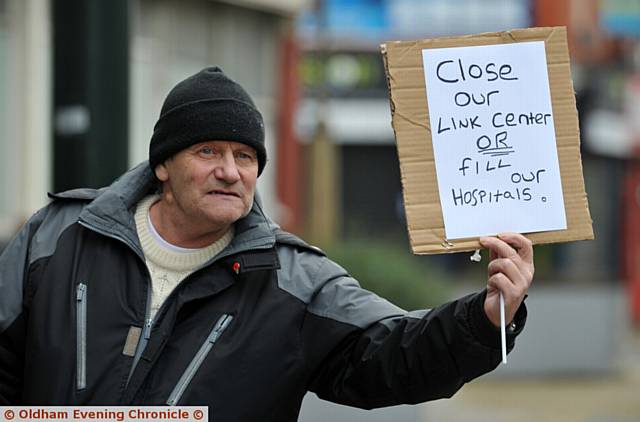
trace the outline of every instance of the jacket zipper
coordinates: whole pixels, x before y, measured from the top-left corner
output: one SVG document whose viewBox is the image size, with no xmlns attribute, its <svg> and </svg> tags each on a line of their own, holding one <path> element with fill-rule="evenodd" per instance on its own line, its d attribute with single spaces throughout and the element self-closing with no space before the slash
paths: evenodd
<svg viewBox="0 0 640 422">
<path fill-rule="evenodd" d="M 126 384 L 128 386 L 130 380 L 142 354 L 148 342 L 153 325 L 153 320 L 150 316 L 151 310 L 151 297 L 152 283 L 149 278 L 146 301 L 145 310 L 145 318 L 141 336 L 138 342 L 135 353 L 133 359 L 132 365 L 128 376 Z"/>
<path fill-rule="evenodd" d="M 77 390 L 82 390 L 86 388 L 86 352 L 87 298 L 87 286 L 81 282 L 77 287 L 76 292 L 76 300 L 77 304 L 76 309 L 76 373 L 76 384 Z"/>
<path fill-rule="evenodd" d="M 180 399 L 193 378 L 218 339 L 228 326 L 233 318 L 233 316 L 228 314 L 223 314 L 218 320 L 209 335 L 183 373 L 167 400 L 166 404 L 170 406 L 176 405 Z"/>
</svg>

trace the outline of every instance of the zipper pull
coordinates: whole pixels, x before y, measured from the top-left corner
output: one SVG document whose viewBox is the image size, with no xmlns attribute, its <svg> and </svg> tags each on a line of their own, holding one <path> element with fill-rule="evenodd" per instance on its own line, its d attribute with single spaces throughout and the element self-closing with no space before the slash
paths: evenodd
<svg viewBox="0 0 640 422">
<path fill-rule="evenodd" d="M 209 339 L 208 339 L 210 343 L 215 343 L 221 334 L 226 328 L 230 323 L 234 316 L 228 314 L 224 314 L 218 321 Z"/>
<path fill-rule="evenodd" d="M 145 323 L 144 330 L 144 336 L 145 340 L 148 340 L 150 337 L 150 335 L 152 327 L 153 320 L 151 319 L 147 319 Z"/>
<path fill-rule="evenodd" d="M 77 287 L 77 292 L 76 299 L 79 303 L 80 302 L 84 299 L 84 297 L 86 290 L 86 285 L 82 284 L 79 284 Z"/>
</svg>

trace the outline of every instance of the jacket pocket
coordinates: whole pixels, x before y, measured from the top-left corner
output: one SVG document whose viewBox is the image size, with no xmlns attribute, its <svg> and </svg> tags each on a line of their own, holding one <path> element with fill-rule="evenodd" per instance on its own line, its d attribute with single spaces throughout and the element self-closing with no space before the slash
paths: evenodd
<svg viewBox="0 0 640 422">
<path fill-rule="evenodd" d="M 228 326 L 233 318 L 233 316 L 228 314 L 223 314 L 217 321 L 209 335 L 183 373 L 167 400 L 166 404 L 172 406 L 178 403 L 189 384 L 220 336 Z"/>
<path fill-rule="evenodd" d="M 86 386 L 86 348 L 87 314 L 87 286 L 81 282 L 76 289 L 76 373 L 76 386 L 77 390 L 83 390 Z"/>
</svg>

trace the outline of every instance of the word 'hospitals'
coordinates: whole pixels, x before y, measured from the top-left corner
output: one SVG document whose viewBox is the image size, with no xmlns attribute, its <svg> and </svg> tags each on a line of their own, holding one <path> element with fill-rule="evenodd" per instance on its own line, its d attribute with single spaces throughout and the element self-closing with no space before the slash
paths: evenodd
<svg viewBox="0 0 640 422">
<path fill-rule="evenodd" d="M 525 188 L 516 188 L 512 190 L 503 190 L 497 189 L 494 191 L 477 188 L 466 191 L 462 189 L 451 189 L 454 206 L 469 206 L 473 207 L 487 203 L 498 203 L 502 200 L 514 200 L 528 202 L 532 200 L 532 195 L 530 186 Z M 541 201 L 546 202 L 546 197 L 543 197 Z"/>
<path fill-rule="evenodd" d="M 62 420 L 75 419 L 84 421 L 87 420 L 113 420 L 121 422 L 127 419 L 137 419 L 141 420 L 146 419 L 171 420 L 189 419 L 190 415 L 188 411 L 179 409 L 171 410 L 147 410 L 140 408 L 141 409 L 115 410 L 85 410 L 81 409 L 65 410 L 31 409 L 23 409 L 19 410 L 18 415 L 20 419 L 29 420 Z"/>
</svg>

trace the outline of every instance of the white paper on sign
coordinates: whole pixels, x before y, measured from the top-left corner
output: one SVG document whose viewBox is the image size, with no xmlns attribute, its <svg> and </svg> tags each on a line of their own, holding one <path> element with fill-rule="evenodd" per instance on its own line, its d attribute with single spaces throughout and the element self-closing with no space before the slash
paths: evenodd
<svg viewBox="0 0 640 422">
<path fill-rule="evenodd" d="M 447 239 L 475 237 L 509 231 L 524 233 L 566 229 L 566 220 L 557 151 L 544 42 L 531 42 L 481 46 L 428 49 L 422 50 L 429 113 L 437 180 Z"/>
</svg>

